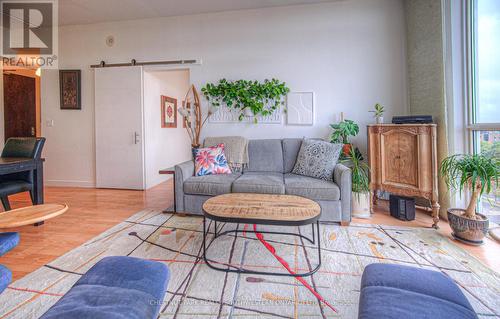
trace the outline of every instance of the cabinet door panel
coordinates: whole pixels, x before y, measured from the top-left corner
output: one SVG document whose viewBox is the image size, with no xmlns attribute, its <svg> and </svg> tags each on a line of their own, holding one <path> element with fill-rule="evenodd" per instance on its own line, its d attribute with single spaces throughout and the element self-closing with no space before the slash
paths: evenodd
<svg viewBox="0 0 500 319">
<path fill-rule="evenodd" d="M 399 175 L 400 183 L 413 186 L 418 188 L 418 136 L 414 134 L 403 132 L 399 133 L 399 150 L 400 166 Z"/>
<path fill-rule="evenodd" d="M 381 148 L 382 160 L 381 159 L 383 177 L 382 178 L 382 183 L 399 183 L 400 181 L 399 173 L 400 169 L 399 148 L 399 134 L 395 131 L 390 131 L 382 134 L 381 144 Z"/>
</svg>

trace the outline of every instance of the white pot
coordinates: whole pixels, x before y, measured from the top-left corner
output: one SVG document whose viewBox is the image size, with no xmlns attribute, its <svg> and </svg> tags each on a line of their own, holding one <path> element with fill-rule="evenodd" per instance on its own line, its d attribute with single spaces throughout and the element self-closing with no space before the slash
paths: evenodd
<svg viewBox="0 0 500 319">
<path fill-rule="evenodd" d="M 384 118 L 381 116 L 377 117 L 376 118 L 376 123 L 379 124 L 383 124 L 384 122 Z"/>
<path fill-rule="evenodd" d="M 254 114 L 250 108 L 245 108 L 243 111 L 245 117 L 253 117 L 254 115 Z"/>
<path fill-rule="evenodd" d="M 371 197 L 369 192 L 365 193 L 360 193 L 352 192 L 352 213 L 353 217 L 360 218 L 371 218 L 370 203 L 370 197 Z"/>
</svg>

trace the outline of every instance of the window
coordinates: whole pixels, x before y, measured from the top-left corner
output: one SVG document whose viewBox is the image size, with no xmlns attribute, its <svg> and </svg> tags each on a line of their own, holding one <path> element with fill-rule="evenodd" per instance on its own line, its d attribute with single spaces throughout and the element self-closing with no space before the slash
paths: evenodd
<svg viewBox="0 0 500 319">
<path fill-rule="evenodd" d="M 468 26 L 470 66 L 469 72 L 470 92 L 469 126 L 472 150 L 476 153 L 488 153 L 500 158 L 500 46 L 500 0 L 470 0 L 468 7 Z M 496 222 L 500 222 L 500 190 L 496 189 L 490 194 L 482 197 L 480 210 Z"/>
</svg>

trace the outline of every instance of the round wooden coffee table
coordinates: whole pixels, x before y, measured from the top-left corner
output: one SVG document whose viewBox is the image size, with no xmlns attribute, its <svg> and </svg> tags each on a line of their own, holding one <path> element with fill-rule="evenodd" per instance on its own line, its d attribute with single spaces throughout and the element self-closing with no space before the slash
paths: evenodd
<svg viewBox="0 0 500 319">
<path fill-rule="evenodd" d="M 311 275 L 321 268 L 321 256 L 319 222 L 321 211 L 319 204 L 303 197 L 288 195 L 258 194 L 248 193 L 233 193 L 216 196 L 209 199 L 203 204 L 204 220 L 203 239 L 204 259 L 207 265 L 212 268 L 219 271 L 253 274 L 303 277 Z M 235 229 L 217 233 L 217 222 L 232 223 L 289 226 L 297 226 L 312 225 L 312 239 L 301 234 L 265 231 L 259 231 L 258 233 L 278 234 L 295 236 L 303 238 L 314 245 L 317 244 L 318 258 L 318 265 L 310 271 L 305 273 L 290 274 L 286 273 L 273 273 L 249 270 L 231 267 L 223 268 L 216 266 L 209 261 L 206 256 L 207 248 L 207 236 L 209 233 L 210 224 L 206 227 L 206 219 L 214 220 L 215 224 L 214 237 L 208 245 L 209 247 L 217 237 L 225 234 L 232 233 L 243 232 L 244 230 Z M 246 233 L 256 233 L 255 231 L 245 230 Z"/>
<path fill-rule="evenodd" d="M 0 228 L 11 228 L 40 223 L 60 215 L 64 213 L 68 210 L 68 206 L 65 204 L 42 204 L 38 205 L 20 208 L 0 213 Z"/>
</svg>

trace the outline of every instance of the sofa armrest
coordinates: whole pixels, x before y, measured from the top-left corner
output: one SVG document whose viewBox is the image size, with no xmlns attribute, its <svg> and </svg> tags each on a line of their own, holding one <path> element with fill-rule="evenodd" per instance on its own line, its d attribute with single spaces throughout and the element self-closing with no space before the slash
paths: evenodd
<svg viewBox="0 0 500 319">
<path fill-rule="evenodd" d="M 184 194 L 183 187 L 184 181 L 190 177 L 194 176 L 194 162 L 195 161 L 191 160 L 175 165 L 175 193 L 176 211 L 180 212 L 184 211 L 185 207 L 184 206 Z"/>
<path fill-rule="evenodd" d="M 335 167 L 333 177 L 334 182 L 339 186 L 340 190 L 340 197 L 342 212 L 342 221 L 347 222 L 351 222 L 351 208 L 352 186 L 352 178 L 351 169 L 342 164 L 337 164 Z"/>
</svg>

